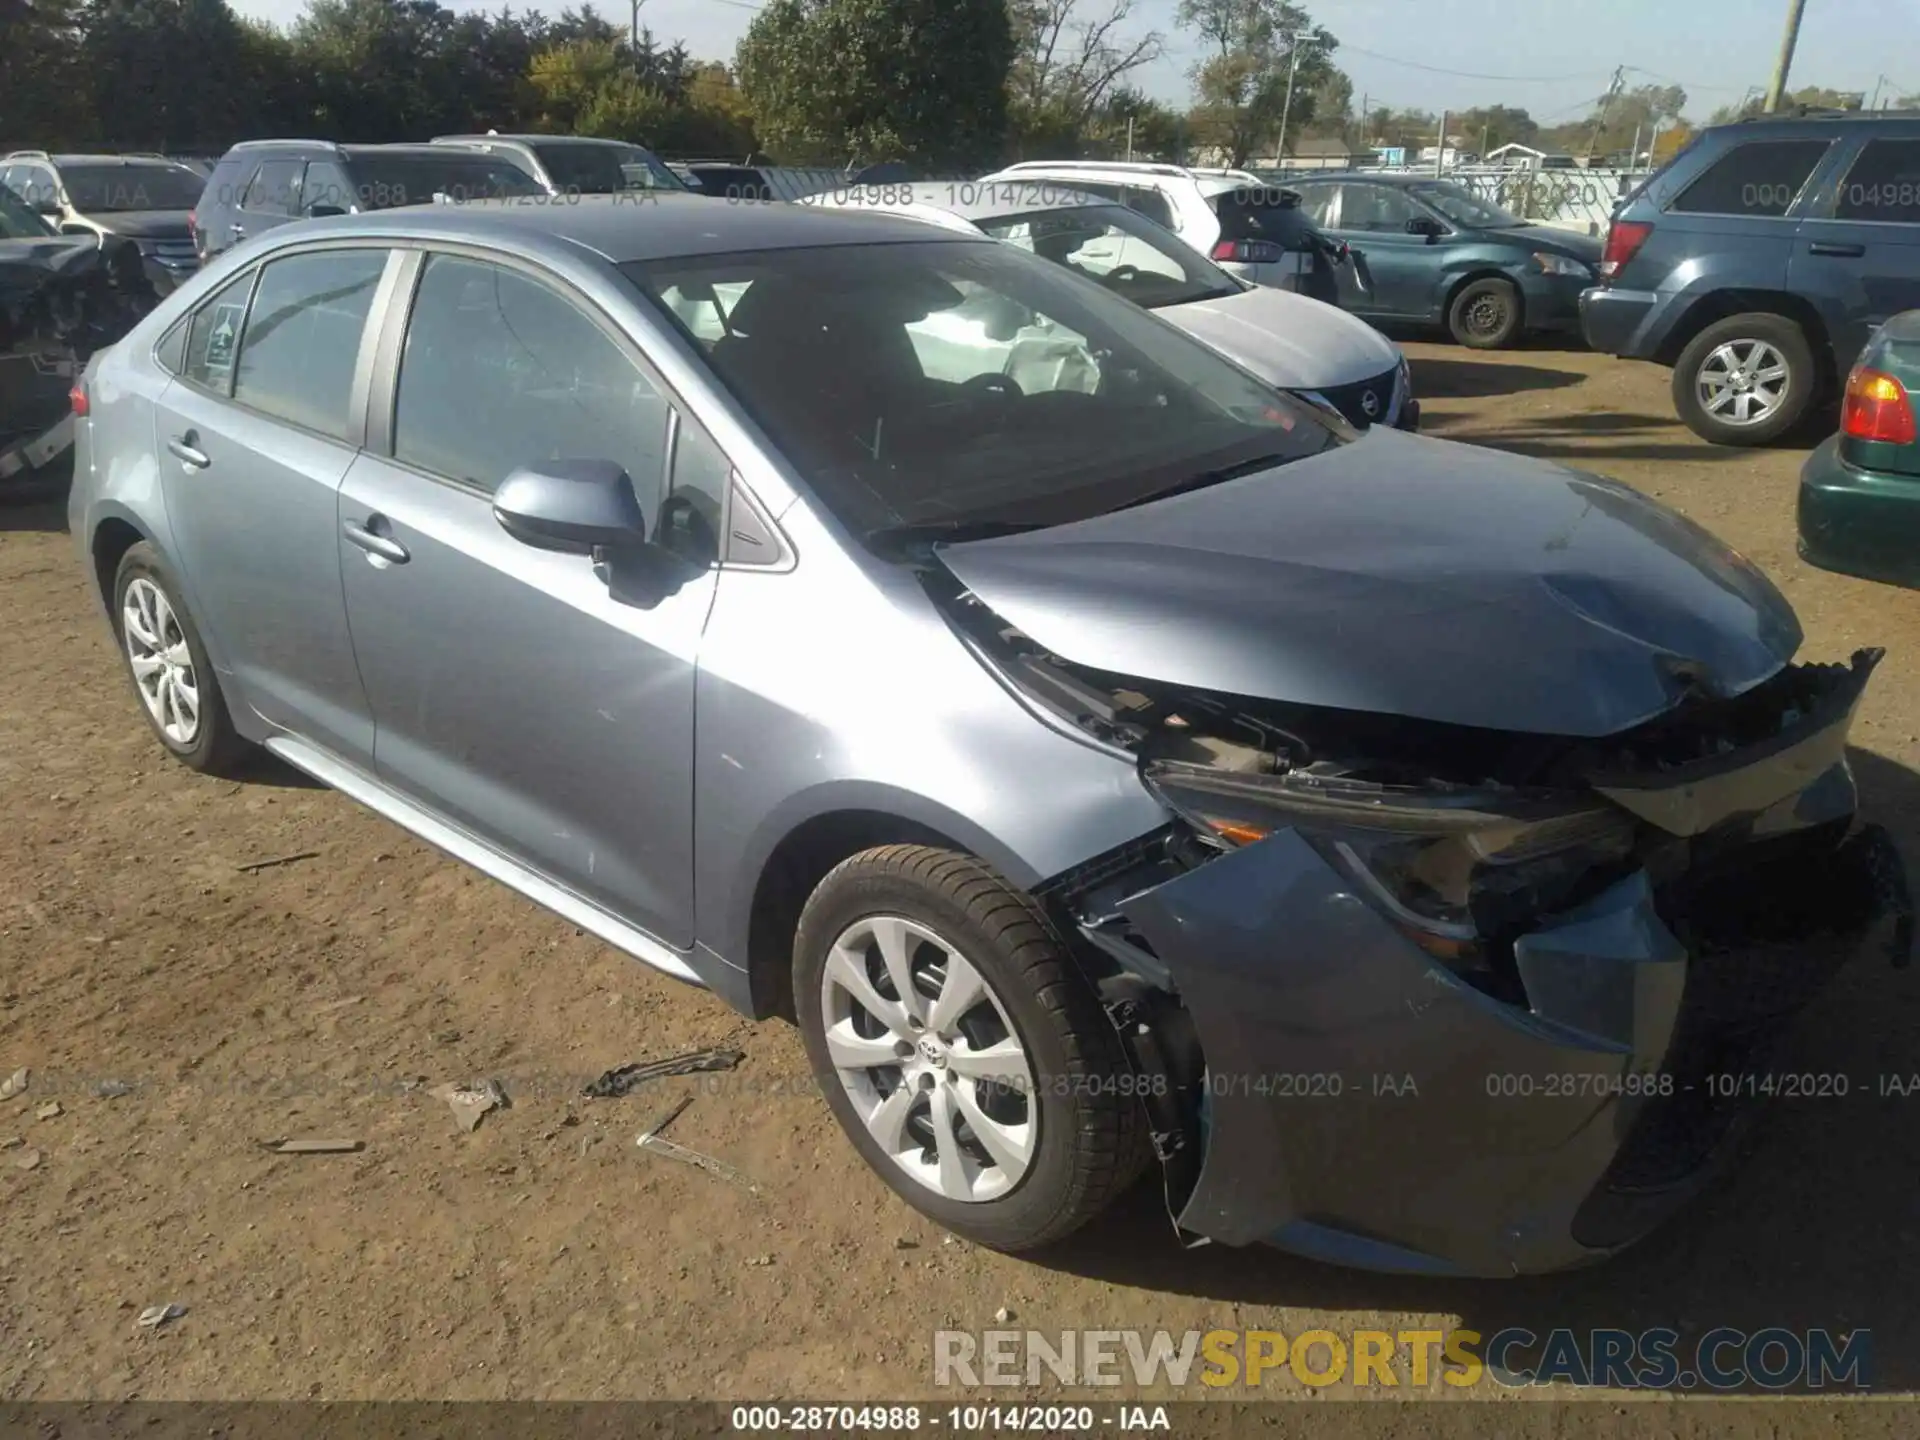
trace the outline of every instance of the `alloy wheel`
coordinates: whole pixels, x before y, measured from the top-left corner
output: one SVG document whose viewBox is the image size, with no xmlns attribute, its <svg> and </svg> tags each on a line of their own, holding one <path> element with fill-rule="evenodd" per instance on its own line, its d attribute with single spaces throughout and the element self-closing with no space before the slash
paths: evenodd
<svg viewBox="0 0 1920 1440">
<path fill-rule="evenodd" d="M 977 1203 L 999 1199 L 1018 1185 L 1031 1167 L 1038 1149 L 1039 1112 L 1031 1059 L 1002 1002 L 980 971 L 953 946 L 924 924 L 895 915 L 874 915 L 853 922 L 833 943 L 821 976 L 821 1010 L 826 1050 L 858 1116 L 880 1148 L 912 1179 L 949 1200 Z"/>
<path fill-rule="evenodd" d="M 1716 421 L 1735 427 L 1758 425 L 1777 413 L 1788 394 L 1792 376 L 1786 359 L 1775 346 L 1764 340 L 1732 340 L 1715 348 L 1702 362 L 1694 380 L 1701 408 Z"/>
<path fill-rule="evenodd" d="M 127 585 L 123 596 L 122 631 L 129 663 L 142 700 L 155 724 L 170 741 L 184 748 L 194 745 L 201 723 L 200 687 L 191 652 L 177 617 L 163 589 L 146 577 L 136 577 Z"/>
</svg>

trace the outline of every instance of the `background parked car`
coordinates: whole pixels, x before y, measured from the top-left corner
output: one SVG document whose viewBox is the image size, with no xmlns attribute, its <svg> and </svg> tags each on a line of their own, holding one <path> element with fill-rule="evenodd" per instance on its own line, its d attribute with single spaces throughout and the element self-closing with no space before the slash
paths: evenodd
<svg viewBox="0 0 1920 1440">
<path fill-rule="evenodd" d="M 1730 445 L 1762 445 L 1783 435 L 1836 390 L 1875 327 L 1920 300 L 1920 115 L 1869 113 L 1764 118 L 1710 129 L 1624 201 L 1610 228 L 1599 283 L 1581 299 L 1586 337 L 1595 350 L 1673 366 L 1672 396 L 1679 418 L 1704 439 Z"/>
<path fill-rule="evenodd" d="M 1293 182 L 1307 216 L 1329 235 L 1364 250 L 1372 294 L 1360 294 L 1343 275 L 1343 306 L 1371 319 L 1446 327 L 1458 343 L 1483 350 L 1511 346 L 1531 332 L 1577 329 L 1580 293 L 1594 280 L 1602 248 L 1597 240 L 1566 229 L 1530 223 L 1452 182 L 1428 176 L 1367 173 L 1305 178 Z"/>
<path fill-rule="evenodd" d="M 743 164 L 729 161 L 685 160 L 673 162 L 673 168 L 696 193 L 737 201 L 798 201 L 815 194 L 846 187 L 850 182 L 846 172 L 834 169 Z"/>
<path fill-rule="evenodd" d="M 1135 209 L 1235 275 L 1254 283 L 1299 291 L 1335 304 L 1340 293 L 1331 273 L 1338 252 L 1315 235 L 1311 222 L 1298 208 L 1298 193 L 1273 185 L 1252 172 L 1235 170 L 1196 170 L 1170 164 L 1078 161 L 1021 163 L 982 179 L 981 184 L 1003 181 L 1050 182 L 1112 200 Z"/>
<path fill-rule="evenodd" d="M 1362 430 L 1376 423 L 1410 430 L 1418 427 L 1419 405 L 1412 397 L 1409 369 L 1397 346 L 1365 322 L 1314 299 L 1274 287 L 1258 286 L 1232 275 L 1133 209 L 1102 198 L 1035 181 L 937 182 L 857 188 L 811 197 L 807 205 L 908 215 L 965 232 L 983 232 L 1066 266 L 1147 308 L 1280 387 L 1325 401 Z M 1048 364 L 1060 342 L 1042 332 L 1010 327 L 993 335 L 984 327 L 978 341 L 1005 352 L 1003 372 L 1016 378 L 1026 367 Z"/>
<path fill-rule="evenodd" d="M 521 165 L 504 157 L 474 153 L 455 146 L 413 145 L 342 145 L 312 140 L 261 140 L 239 143 L 220 160 L 194 218 L 196 241 L 202 264 L 246 238 L 300 219 L 433 202 L 437 194 L 456 200 L 544 195 L 546 188 Z"/>
<path fill-rule="evenodd" d="M 551 194 L 606 194 L 653 191 L 682 191 L 689 186 L 650 150 L 625 142 L 592 137 L 527 134 L 506 135 L 490 132 L 484 135 L 459 135 L 435 137 L 432 144 L 456 146 L 509 159 L 528 171 Z"/>
<path fill-rule="evenodd" d="M 207 182 L 206 176 L 161 156 L 58 154 L 30 150 L 13 152 L 0 161 L 0 185 L 10 189 L 64 232 L 124 236 L 137 245 L 151 283 L 157 293 L 166 294 L 198 267 L 189 217 Z"/>
<path fill-rule="evenodd" d="M 1873 335 L 1845 384 L 1839 432 L 1813 451 L 1802 471 L 1798 505 L 1799 552 L 1809 563 L 1831 570 L 1920 589 L 1920 432 L 1911 395 L 1920 385 L 1920 309 L 1894 316 Z"/>
</svg>

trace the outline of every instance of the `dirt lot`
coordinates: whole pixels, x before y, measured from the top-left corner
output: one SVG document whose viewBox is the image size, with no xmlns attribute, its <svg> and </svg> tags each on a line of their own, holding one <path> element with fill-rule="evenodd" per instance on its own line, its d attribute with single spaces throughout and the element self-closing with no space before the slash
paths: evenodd
<svg viewBox="0 0 1920 1440">
<path fill-rule="evenodd" d="M 1794 1044 L 1803 1066 L 1853 1076 L 1849 1098 L 1777 1103 L 1757 1153 L 1729 1184 L 1653 1240 L 1607 1267 L 1546 1281 L 1458 1284 L 1353 1275 L 1269 1252 L 1178 1251 L 1148 1185 L 1055 1255 L 1018 1261 L 946 1241 L 863 1171 L 819 1102 L 787 1090 L 806 1064 L 786 1025 L 746 1026 L 717 1001 L 649 972 L 336 796 L 275 768 L 244 784 L 204 779 L 162 759 L 85 596 L 60 513 L 0 509 L 0 814 L 0 1073 L 31 1066 L 31 1092 L 0 1105 L 0 1134 L 40 1153 L 38 1168 L 19 1169 L 23 1148 L 0 1151 L 0 1398 L 929 1397 L 933 1329 L 989 1327 L 1004 1307 L 1017 1327 L 1473 1327 L 1870 1327 L 1879 1388 L 1920 1383 L 1920 1319 L 1905 1275 L 1919 1241 L 1920 1102 L 1867 1094 L 1878 1075 L 1920 1072 L 1920 976 L 1867 967 L 1846 974 L 1808 1017 Z M 1812 572 L 1793 556 L 1792 494 L 1801 454 L 1714 452 L 1672 423 L 1664 372 L 1554 348 L 1486 359 L 1448 346 L 1412 345 L 1433 434 L 1559 460 L 1625 479 L 1693 515 L 1774 573 L 1801 611 L 1811 657 L 1838 658 L 1869 642 L 1891 649 L 1854 734 L 1866 804 L 1920 861 L 1920 597 Z M 728 1159 L 759 1182 L 756 1194 L 634 1150 L 634 1135 L 697 1080 L 666 1080 L 624 1100 L 580 1100 L 581 1081 L 612 1065 L 729 1041 L 750 1058 L 675 1123 L 675 1138 Z M 464 1135 L 429 1086 L 499 1076 L 514 1104 Z M 269 1156 L 257 1142 L 283 1136 L 355 1137 L 358 1155 Z M 138 1309 L 166 1301 L 189 1311 L 159 1333 L 135 1329 Z M 249 874 L 241 865 L 306 852 L 316 857 Z M 135 1088 L 113 1099 L 89 1088 L 107 1078 Z"/>
</svg>

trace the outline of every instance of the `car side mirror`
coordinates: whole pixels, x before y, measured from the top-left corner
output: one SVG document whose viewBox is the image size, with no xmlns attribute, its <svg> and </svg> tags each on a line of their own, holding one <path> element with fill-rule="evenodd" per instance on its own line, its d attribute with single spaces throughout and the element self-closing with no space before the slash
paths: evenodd
<svg viewBox="0 0 1920 1440">
<path fill-rule="evenodd" d="M 1405 227 L 1408 233 L 1425 237 L 1430 242 L 1436 240 L 1446 233 L 1440 222 L 1429 217 L 1418 216 L 1407 221 Z"/>
<path fill-rule="evenodd" d="M 494 517 L 511 536 L 530 547 L 563 553 L 590 554 L 596 550 L 631 550 L 646 544 L 644 517 L 625 469 L 614 461 L 596 459 L 565 459 L 536 462 L 513 470 L 493 495 Z"/>
</svg>

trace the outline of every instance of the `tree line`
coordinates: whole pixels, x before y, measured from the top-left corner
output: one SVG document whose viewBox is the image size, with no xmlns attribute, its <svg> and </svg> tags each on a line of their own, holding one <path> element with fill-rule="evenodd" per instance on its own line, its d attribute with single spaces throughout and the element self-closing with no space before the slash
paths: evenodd
<svg viewBox="0 0 1920 1440">
<path fill-rule="evenodd" d="M 218 153 L 239 139 L 284 135 L 373 143 L 487 129 L 580 133 L 634 140 L 673 156 L 763 156 L 787 163 L 841 165 L 894 159 L 960 169 L 1036 157 L 1199 159 L 1241 165 L 1307 139 L 1343 139 L 1355 148 L 1442 144 L 1437 114 L 1356 105 L 1335 36 L 1293 0 L 1181 0 L 1174 17 L 1191 60 L 1192 104 L 1178 109 L 1146 95 L 1137 72 L 1170 53 L 1169 37 L 1142 24 L 1134 0 L 766 0 L 731 60 L 699 58 L 643 29 L 633 36 L 584 7 L 558 14 L 457 12 L 434 0 L 313 0 L 294 23 L 281 28 L 238 17 L 225 0 L 0 0 L 0 145 Z M 1556 127 L 1501 103 L 1447 116 L 1446 135 L 1481 154 L 1508 143 L 1606 156 L 1658 135 L 1664 154 L 1685 142 L 1684 90 L 1658 85 L 1611 93 Z M 1795 96 L 1817 104 L 1834 93 L 1813 89 Z"/>
</svg>

